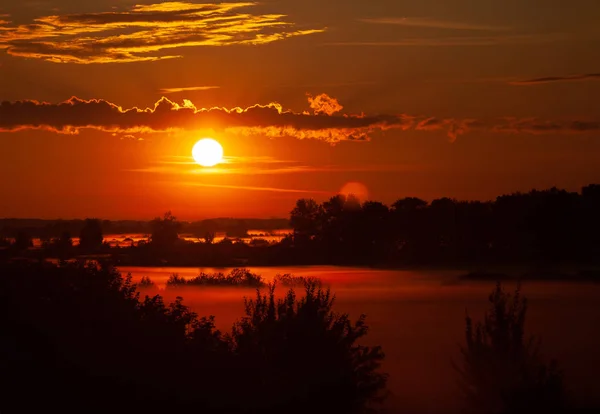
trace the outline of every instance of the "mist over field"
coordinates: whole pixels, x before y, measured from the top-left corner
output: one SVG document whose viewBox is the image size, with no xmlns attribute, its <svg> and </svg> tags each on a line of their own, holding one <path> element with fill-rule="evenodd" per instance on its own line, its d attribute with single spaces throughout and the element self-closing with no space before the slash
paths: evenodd
<svg viewBox="0 0 600 414">
<path fill-rule="evenodd" d="M 473 318 L 480 319 L 488 306 L 487 298 L 496 283 L 459 279 L 464 272 L 456 270 L 421 270 L 415 271 L 381 270 L 327 266 L 249 268 L 270 282 L 277 274 L 291 273 L 297 276 L 318 277 L 336 294 L 335 311 L 348 312 L 353 318 L 366 313 L 370 328 L 366 343 L 381 344 L 386 355 L 382 368 L 390 374 L 389 388 L 392 393 L 385 406 L 402 412 L 425 413 L 444 413 L 459 412 L 461 405 L 461 396 L 452 362 L 460 359 L 459 344 L 464 343 L 464 319 L 466 310 Z M 600 293 L 600 283 L 524 281 L 521 289 L 529 301 L 528 331 L 541 335 L 544 355 L 558 359 L 568 375 L 570 389 L 579 399 L 595 401 L 600 393 L 600 383 L 594 379 L 600 367 L 600 361 L 596 356 L 600 340 L 592 331 L 600 324 L 600 307 L 596 304 Z M 186 304 L 200 315 L 215 315 L 217 328 L 228 332 L 232 325 L 243 313 L 243 297 L 253 297 L 256 289 L 244 288 L 187 286 L 182 288 L 170 287 L 160 292 L 168 301 L 182 295 Z M 206 273 L 221 272 L 226 273 L 231 269 L 197 268 L 156 268 L 124 267 L 119 269 L 124 274 L 131 273 L 135 282 L 146 275 L 162 289 L 171 274 L 176 273 L 185 278 L 196 277 L 201 271 Z M 504 283 L 507 290 L 515 289 L 516 281 Z M 280 295 L 287 291 L 287 287 L 281 285 L 277 290 Z M 154 294 L 156 290 L 141 289 L 142 294 Z M 304 289 L 300 286 L 295 289 L 300 295 Z"/>
</svg>

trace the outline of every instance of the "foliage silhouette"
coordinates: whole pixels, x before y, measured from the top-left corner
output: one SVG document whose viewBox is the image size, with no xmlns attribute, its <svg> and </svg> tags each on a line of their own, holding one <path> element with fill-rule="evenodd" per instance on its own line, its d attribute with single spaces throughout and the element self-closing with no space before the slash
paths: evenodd
<svg viewBox="0 0 600 414">
<path fill-rule="evenodd" d="M 3 386 L 0 390 L 0 410 L 7 413 L 46 410 L 68 413 L 84 412 L 170 412 L 181 410 L 210 413 L 298 412 L 360 412 L 383 392 L 386 376 L 377 372 L 383 356 L 380 347 L 368 348 L 355 343 L 368 332 L 363 316 L 354 324 L 345 316 L 331 313 L 332 300 L 331 295 L 314 284 L 306 286 L 306 297 L 297 299 L 293 291 L 288 292 L 284 301 L 274 302 L 274 287 L 270 288 L 268 298 L 258 293 L 257 300 L 246 302 L 246 316 L 225 336 L 215 329 L 214 317 L 200 318 L 186 307 L 180 298 L 168 306 L 159 295 L 141 299 L 129 275 L 123 278 L 112 266 L 62 262 L 59 266 L 41 263 L 0 264 L 0 376 Z"/>
<path fill-rule="evenodd" d="M 321 283 L 319 278 L 311 277 L 295 276 L 291 274 L 277 274 L 274 279 L 274 284 L 281 285 L 287 287 L 293 287 L 293 288 L 306 286 L 308 284 Z"/>
<path fill-rule="evenodd" d="M 181 223 L 177 221 L 176 217 L 169 211 L 164 214 L 162 220 L 159 216 L 150 222 L 151 238 L 151 244 L 159 248 L 166 249 L 172 248 L 179 240 L 178 234 L 181 228 Z"/>
<path fill-rule="evenodd" d="M 502 285 L 498 282 L 495 289 L 489 296 L 490 308 L 485 314 L 483 322 L 474 323 L 470 317 L 466 316 L 466 346 L 461 348 L 463 359 L 462 366 L 454 365 L 461 376 L 461 387 L 465 393 L 467 413 L 480 414 L 500 413 L 504 414 L 542 412 L 564 412 L 564 402 L 563 375 L 554 360 L 549 363 L 544 362 L 540 352 L 540 339 L 533 336 L 527 337 L 525 333 L 525 323 L 527 308 L 527 300 L 521 296 L 519 285 L 512 296 L 503 290 Z"/>
<path fill-rule="evenodd" d="M 479 267 L 509 264 L 535 266 L 536 272 L 547 273 L 557 263 L 576 264 L 582 271 L 600 264 L 600 185 L 588 185 L 578 193 L 555 188 L 499 196 L 493 201 L 461 201 L 443 197 L 429 202 L 413 197 L 399 199 L 389 207 L 377 201 L 358 202 L 356 198 L 339 195 L 320 203 L 310 199 L 298 200 L 290 215 L 289 223 L 294 233 L 277 244 L 258 241 L 244 243 L 228 238 L 214 244 L 215 231 L 225 231 L 231 237 L 245 237 L 250 220 L 216 219 L 193 223 L 180 223 L 170 212 L 144 225 L 150 229 L 150 243 L 143 243 L 118 249 L 105 247 L 102 252 L 110 255 L 121 265 L 234 267 L 276 265 L 356 265 L 389 266 L 438 265 L 454 266 L 475 265 Z M 75 228 L 83 229 L 84 221 L 69 222 L 57 220 L 46 229 L 43 237 L 50 238 Z M 56 249 L 37 251 L 13 248 L 2 254 L 17 257 L 57 257 Z M 18 227 L 9 219 L 0 232 L 12 238 Z M 206 243 L 187 242 L 177 236 L 184 231 L 193 234 Z M 120 225 L 102 222 L 103 228 L 126 229 L 135 224 Z M 82 252 L 77 249 L 66 249 L 72 256 Z M 268 220 L 256 224 L 269 224 Z M 273 220 L 279 226 L 281 220 Z M 21 227 L 24 232 L 29 228 Z"/>
<path fill-rule="evenodd" d="M 314 401 L 318 401 L 318 407 L 323 412 L 358 413 L 373 408 L 373 404 L 384 400 L 387 375 L 377 372 L 384 355 L 380 347 L 368 347 L 356 344 L 358 340 L 368 333 L 364 315 L 352 323 L 347 314 L 338 315 L 332 311 L 334 299 L 329 290 L 323 290 L 318 282 L 310 281 L 305 284 L 305 296 L 298 300 L 293 289 L 282 298 L 275 300 L 275 284 L 270 284 L 266 295 L 258 291 L 254 299 L 245 299 L 246 316 L 234 326 L 232 335 L 235 351 L 240 357 L 240 363 L 250 372 L 261 372 L 260 390 L 254 390 L 249 397 L 260 408 L 267 402 L 287 412 L 309 412 L 314 410 Z M 284 408 L 289 401 L 295 401 L 292 408 Z"/>
<path fill-rule="evenodd" d="M 242 268 L 234 268 L 226 275 L 222 273 L 217 273 L 211 274 L 201 273 L 197 276 L 190 279 L 186 279 L 176 274 L 171 275 L 167 281 L 166 286 L 169 287 L 194 286 L 219 286 L 242 287 L 262 287 L 266 285 L 261 276 Z"/>
<path fill-rule="evenodd" d="M 156 286 L 156 284 L 147 276 L 143 276 L 138 284 L 137 284 L 139 288 L 146 288 L 144 289 L 155 288 Z"/>
<path fill-rule="evenodd" d="M 368 201 L 359 206 L 354 198 L 338 195 L 321 204 L 309 199 L 298 200 L 290 216 L 290 224 L 293 228 L 293 247 L 302 252 L 299 256 L 307 256 L 337 264 L 400 263 L 404 264 L 542 261 L 546 263 L 568 260 L 580 262 L 596 262 L 600 252 L 600 190 L 598 185 L 590 185 L 582 189 L 580 194 L 554 188 L 500 196 L 494 202 L 460 201 L 448 198 L 434 199 L 431 203 L 412 197 L 397 200 L 390 208 L 380 203 Z"/>
</svg>

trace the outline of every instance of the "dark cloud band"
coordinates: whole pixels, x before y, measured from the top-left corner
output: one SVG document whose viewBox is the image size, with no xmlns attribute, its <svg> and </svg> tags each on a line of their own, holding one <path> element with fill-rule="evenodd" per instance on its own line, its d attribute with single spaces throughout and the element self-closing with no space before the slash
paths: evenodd
<svg viewBox="0 0 600 414">
<path fill-rule="evenodd" d="M 391 115 L 360 115 L 338 114 L 343 108 L 335 98 L 323 94 L 307 98 L 312 112 L 296 112 L 285 110 L 278 104 L 256 105 L 246 108 L 198 108 L 189 101 L 179 104 L 163 97 L 151 108 L 135 108 L 125 109 L 113 103 L 100 99 L 85 100 L 74 97 L 64 102 L 56 104 L 34 101 L 4 102 L 0 104 L 0 131 L 7 132 L 29 129 L 43 129 L 59 133 L 77 133 L 82 129 L 90 128 L 108 132 L 125 134 L 163 132 L 173 130 L 193 130 L 209 128 L 241 135 L 261 135 L 269 137 L 291 136 L 300 139 L 316 139 L 332 143 L 348 140 L 369 140 L 373 133 L 392 129 L 426 131 L 444 131 L 452 142 L 459 136 L 473 130 L 481 130 L 498 133 L 557 134 L 595 132 L 600 131 L 600 122 L 580 120 L 558 121 L 506 118 L 493 122 L 471 119 L 442 119 L 431 117 L 418 117 L 405 114 Z"/>
</svg>

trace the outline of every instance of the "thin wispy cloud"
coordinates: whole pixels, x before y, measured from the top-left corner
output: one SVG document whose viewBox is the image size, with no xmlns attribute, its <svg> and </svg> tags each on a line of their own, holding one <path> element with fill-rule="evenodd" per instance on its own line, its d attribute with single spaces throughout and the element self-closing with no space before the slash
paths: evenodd
<svg viewBox="0 0 600 414">
<path fill-rule="evenodd" d="M 34 19 L 30 24 L 14 25 L 4 19 L 0 24 L 0 49 L 5 49 L 10 55 L 59 63 L 75 63 L 79 64 L 152 61 L 179 58 L 181 54 L 173 54 L 172 50 L 193 47 L 239 45 L 261 45 L 294 37 L 324 32 L 322 27 L 298 28 L 281 14 L 253 14 L 252 9 L 258 3 L 250 2 L 219 3 L 165 2 L 156 4 L 136 5 L 124 10 L 107 12 L 44 16 Z"/>
<path fill-rule="evenodd" d="M 168 88 L 164 88 L 160 89 L 160 92 L 164 94 L 169 94 L 185 92 L 196 91 L 203 91 L 217 89 L 221 88 L 218 86 L 191 86 L 193 87 L 188 87 Z"/>
<path fill-rule="evenodd" d="M 523 44 L 541 44 L 567 40 L 571 37 L 567 35 L 559 34 L 516 34 L 514 35 L 478 36 L 444 37 L 405 37 L 401 39 L 389 41 L 370 41 L 366 40 L 358 41 L 349 41 L 331 42 L 323 43 L 324 46 L 343 46 L 366 47 L 439 47 L 493 46 Z"/>
<path fill-rule="evenodd" d="M 359 19 L 361 22 L 373 24 L 390 25 L 394 25 L 411 27 L 430 28 L 457 30 L 480 31 L 508 31 L 512 28 L 505 26 L 498 26 L 494 25 L 470 23 L 451 21 L 441 19 L 412 17 L 382 17 L 378 18 L 367 18 Z"/>
<path fill-rule="evenodd" d="M 273 85 L 269 85 L 269 87 L 286 88 L 305 89 L 303 90 L 314 88 L 324 89 L 327 88 L 345 88 L 350 87 L 371 86 L 380 84 L 374 81 L 350 81 L 348 82 L 325 83 L 305 84 L 295 84 Z"/>
<path fill-rule="evenodd" d="M 512 81 L 508 82 L 510 85 L 523 86 L 544 84 L 551 83 L 567 82 L 586 81 L 600 80 L 600 73 L 592 73 L 588 74 L 582 74 L 563 76 L 553 76 L 536 78 L 521 80 Z"/>
<path fill-rule="evenodd" d="M 179 183 L 184 186 L 197 187 L 216 188 L 255 191 L 267 192 L 288 193 L 320 194 L 330 194 L 331 192 L 319 190 L 296 189 L 286 188 L 269 187 L 251 186 L 225 185 L 215 184 L 211 184 L 190 182 Z"/>
<path fill-rule="evenodd" d="M 279 159 L 269 156 L 224 156 L 223 159 L 222 164 L 240 164 L 244 165 L 251 164 L 287 164 L 294 163 L 297 161 Z M 157 162 L 160 164 L 189 165 L 197 165 L 196 163 L 190 155 L 185 156 L 179 155 L 172 155 L 164 157 Z"/>
<path fill-rule="evenodd" d="M 33 100 L 0 103 L 0 132 L 15 132 L 24 130 L 39 129 L 65 134 L 76 134 L 85 129 L 94 129 L 114 134 L 138 134 L 177 131 L 196 131 L 209 128 L 218 133 L 246 136 L 260 136 L 268 138 L 292 137 L 298 139 L 313 139 L 333 144 L 343 141 L 369 141 L 374 133 L 392 130 L 407 131 L 440 131 L 446 133 L 451 142 L 471 131 L 485 131 L 497 133 L 562 134 L 594 132 L 600 131 L 600 121 L 593 119 L 566 119 L 546 120 L 534 118 L 499 118 L 495 120 L 441 118 L 403 113 L 370 115 L 341 113 L 343 107 L 336 99 L 324 94 L 315 97 L 307 96 L 311 111 L 297 112 L 285 109 L 278 103 L 258 104 L 245 108 L 197 108 L 189 99 L 180 104 L 163 97 L 150 108 L 141 109 L 137 107 L 126 109 L 108 101 L 99 99 L 85 100 L 74 97 L 57 105 Z"/>
<path fill-rule="evenodd" d="M 269 157 L 230 157 L 226 162 L 210 168 L 200 168 L 191 156 L 177 156 L 175 157 L 166 157 L 151 164 L 147 167 L 122 170 L 124 171 L 178 176 L 185 175 L 271 175 L 318 173 L 393 172 L 420 171 L 433 168 L 431 166 L 421 165 L 384 165 L 380 164 L 372 165 L 307 165 L 297 161 L 281 160 Z"/>
</svg>

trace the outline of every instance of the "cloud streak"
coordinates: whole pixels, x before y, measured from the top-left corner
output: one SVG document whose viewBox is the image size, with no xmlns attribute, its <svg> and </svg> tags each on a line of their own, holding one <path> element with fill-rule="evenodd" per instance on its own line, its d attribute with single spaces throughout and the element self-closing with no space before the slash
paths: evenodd
<svg viewBox="0 0 600 414">
<path fill-rule="evenodd" d="M 285 160 L 268 157 L 227 157 L 226 162 L 210 168 L 200 168 L 191 156 L 172 156 L 156 161 L 147 167 L 123 170 L 125 171 L 147 173 L 157 173 L 165 175 L 225 175 L 275 175 L 317 173 L 380 172 L 396 172 L 421 171 L 434 168 L 430 165 L 419 164 L 385 165 L 308 165 L 298 161 Z"/>
<path fill-rule="evenodd" d="M 485 25 L 459 22 L 430 18 L 402 17 L 398 18 L 394 17 L 382 17 L 380 18 L 369 18 L 359 19 L 359 21 L 366 23 L 388 25 L 395 25 L 411 27 L 431 28 L 455 30 L 484 31 L 507 31 L 512 29 L 509 27 L 503 26 Z"/>
<path fill-rule="evenodd" d="M 219 89 L 221 87 L 217 86 L 192 86 L 194 87 L 190 87 L 168 88 L 164 88 L 160 89 L 160 92 L 164 94 L 170 94 L 183 92 L 198 91 L 203 91 L 215 89 Z"/>
<path fill-rule="evenodd" d="M 525 86 L 542 84 L 553 83 L 566 82 L 583 81 L 587 81 L 600 80 L 600 73 L 592 73 L 588 74 L 582 74 L 563 76 L 554 76 L 544 77 L 522 80 L 513 81 L 509 82 L 510 85 L 521 86 Z"/>
<path fill-rule="evenodd" d="M 152 61 L 177 58 L 181 54 L 173 54 L 172 50 L 191 47 L 265 44 L 292 37 L 324 32 L 323 28 L 296 28 L 280 14 L 253 14 L 247 11 L 257 4 L 253 2 L 217 3 L 164 2 L 156 4 L 136 5 L 124 11 L 45 16 L 37 18 L 31 24 L 13 25 L 4 20 L 0 22 L 0 49 L 5 49 L 10 55 L 28 58 L 34 58 L 59 63 L 75 63 L 79 64 Z"/>
<path fill-rule="evenodd" d="M 181 185 L 195 187 L 215 188 L 228 189 L 242 190 L 255 191 L 270 192 L 285 193 L 294 193 L 317 194 L 328 194 L 332 193 L 328 191 L 316 190 L 290 189 L 273 187 L 247 186 L 228 185 L 212 184 L 189 182 L 187 183 L 181 183 Z"/>
<path fill-rule="evenodd" d="M 30 129 L 38 129 L 67 134 L 77 134 L 83 129 L 94 129 L 116 134 L 132 134 L 166 132 L 178 130 L 198 130 L 209 128 L 219 132 L 245 136 L 262 136 L 271 138 L 288 137 L 319 140 L 333 144 L 343 141 L 367 141 L 376 133 L 390 130 L 413 131 L 445 132 L 451 141 L 471 131 L 485 131 L 495 133 L 562 134 L 600 132 L 600 120 L 546 120 L 534 118 L 503 118 L 492 120 L 441 118 L 403 114 L 358 115 L 341 113 L 342 107 L 336 99 L 324 94 L 314 97 L 308 96 L 312 111 L 297 112 L 286 110 L 278 103 L 258 104 L 245 108 L 197 108 L 189 99 L 180 104 L 163 97 L 151 107 L 143 109 L 137 107 L 126 109 L 108 101 L 99 99 L 85 100 L 74 97 L 64 102 L 55 104 L 30 100 L 11 102 L 1 102 L 0 107 L 0 132 L 12 132 Z"/>
<path fill-rule="evenodd" d="M 405 37 L 399 40 L 387 41 L 367 41 L 369 40 L 355 41 L 329 42 L 322 44 L 325 46 L 343 46 L 366 47 L 449 47 L 454 46 L 458 47 L 479 46 L 492 46 L 522 44 L 538 44 L 549 43 L 566 40 L 571 37 L 561 34 L 516 34 L 514 35 L 474 36 L 428 37 Z"/>
</svg>

